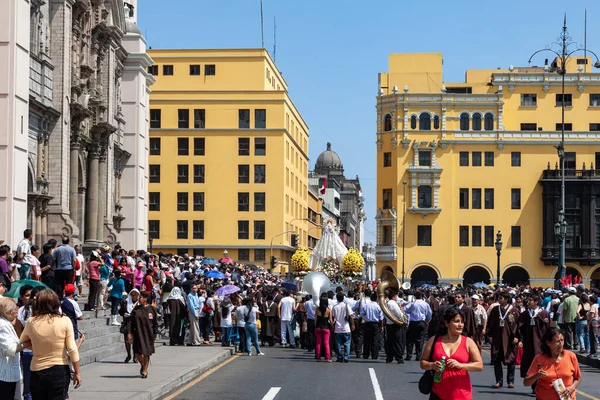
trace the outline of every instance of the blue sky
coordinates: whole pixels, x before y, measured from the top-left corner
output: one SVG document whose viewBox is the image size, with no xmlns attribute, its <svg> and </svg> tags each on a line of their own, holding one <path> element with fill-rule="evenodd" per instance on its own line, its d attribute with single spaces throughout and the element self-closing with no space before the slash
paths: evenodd
<svg viewBox="0 0 600 400">
<path fill-rule="evenodd" d="M 359 176 L 366 199 L 367 218 L 365 240 L 375 243 L 376 183 L 375 98 L 377 91 L 377 73 L 386 71 L 388 53 L 421 52 L 442 52 L 444 57 L 444 81 L 464 81 L 465 70 L 526 65 L 531 54 L 557 38 L 562 27 L 563 15 L 567 12 L 569 31 L 574 40 L 583 44 L 584 8 L 588 10 L 588 48 L 600 55 L 600 23 L 600 0 L 575 2 L 530 0 L 494 2 L 486 0 L 425 0 L 408 2 L 401 0 L 342 1 L 334 0 L 263 0 L 265 47 L 273 54 L 273 18 L 277 20 L 277 39 L 276 62 L 288 83 L 290 95 L 310 127 L 309 155 L 311 170 L 319 153 L 324 150 L 329 140 L 342 159 L 347 177 Z M 260 0 L 176 0 L 139 0 L 139 25 L 152 48 L 255 48 L 261 46 Z M 544 63 L 541 55 L 538 64 Z"/>
</svg>

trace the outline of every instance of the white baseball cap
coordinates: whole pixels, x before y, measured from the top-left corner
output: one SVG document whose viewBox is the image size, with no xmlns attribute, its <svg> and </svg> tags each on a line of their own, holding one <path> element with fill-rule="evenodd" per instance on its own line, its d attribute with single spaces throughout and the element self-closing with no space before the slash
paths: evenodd
<svg viewBox="0 0 600 400">
<path fill-rule="evenodd" d="M 470 297 L 473 299 L 478 300 L 481 298 L 476 294 L 475 294 Z"/>
</svg>

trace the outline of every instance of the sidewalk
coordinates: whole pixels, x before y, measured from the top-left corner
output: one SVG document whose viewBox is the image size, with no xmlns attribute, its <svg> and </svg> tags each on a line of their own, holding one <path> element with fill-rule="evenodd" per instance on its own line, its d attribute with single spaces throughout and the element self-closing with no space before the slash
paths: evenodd
<svg viewBox="0 0 600 400">
<path fill-rule="evenodd" d="M 124 357 L 120 355 L 113 356 L 98 362 L 82 367 L 83 386 L 76 390 L 71 386 L 69 390 L 70 400 L 127 400 L 155 400 L 160 398 L 197 377 L 232 356 L 234 348 L 224 348 L 217 344 L 210 346 L 191 347 L 183 346 L 162 346 L 157 343 L 156 353 L 152 356 L 147 379 L 140 379 L 139 364 L 131 362 L 127 364 L 123 363 Z"/>
</svg>

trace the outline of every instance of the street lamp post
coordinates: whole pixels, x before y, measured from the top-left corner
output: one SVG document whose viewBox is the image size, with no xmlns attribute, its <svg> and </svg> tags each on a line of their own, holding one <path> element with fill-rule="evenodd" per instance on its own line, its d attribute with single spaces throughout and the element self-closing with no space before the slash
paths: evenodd
<svg viewBox="0 0 600 400">
<path fill-rule="evenodd" d="M 497 252 L 497 283 L 496 281 L 497 287 L 500 283 L 500 261 L 502 246 L 503 245 L 502 240 L 502 234 L 500 230 L 499 230 L 496 235 L 495 247 Z"/>
<path fill-rule="evenodd" d="M 149 253 L 153 254 L 153 239 L 151 236 L 149 239 Z"/>
<path fill-rule="evenodd" d="M 582 51 L 587 55 L 587 51 L 596 57 L 595 68 L 600 68 L 600 61 L 597 55 L 592 51 L 572 41 L 567 30 L 566 17 L 565 13 L 562 31 L 558 39 L 560 42 L 554 42 L 543 49 L 536 51 L 529 59 L 529 64 L 536 54 L 546 51 L 553 53 L 560 59 L 560 68 L 556 70 L 561 76 L 561 141 L 556 147 L 560 163 L 561 196 L 560 203 L 560 208 L 558 214 L 558 221 L 555 225 L 555 232 L 559 245 L 559 254 L 557 278 L 558 283 L 566 275 L 565 261 L 565 242 L 567 223 L 565 217 L 565 86 L 566 64 L 570 56 L 577 52 Z M 560 47 L 560 52 L 554 49 L 556 45 Z M 576 48 L 571 50 L 572 46 Z M 587 63 L 587 57 L 585 62 Z"/>
<path fill-rule="evenodd" d="M 402 284 L 404 284 L 405 280 L 405 236 L 406 228 L 405 224 L 406 220 L 406 191 L 407 181 L 403 181 L 403 210 L 402 233 Z"/>
</svg>

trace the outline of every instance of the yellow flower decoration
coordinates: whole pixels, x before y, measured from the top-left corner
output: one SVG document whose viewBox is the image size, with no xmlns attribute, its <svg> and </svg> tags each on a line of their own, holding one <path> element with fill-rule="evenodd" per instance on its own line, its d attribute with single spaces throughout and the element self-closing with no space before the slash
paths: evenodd
<svg viewBox="0 0 600 400">
<path fill-rule="evenodd" d="M 309 249 L 305 248 L 298 248 L 291 258 L 291 263 L 293 268 L 296 275 L 305 275 L 308 273 L 310 264 L 309 262 L 311 253 Z"/>
<path fill-rule="evenodd" d="M 344 275 L 349 276 L 356 276 L 361 275 L 365 264 L 364 260 L 361 254 L 357 249 L 351 248 L 343 258 L 343 271 Z"/>
</svg>

